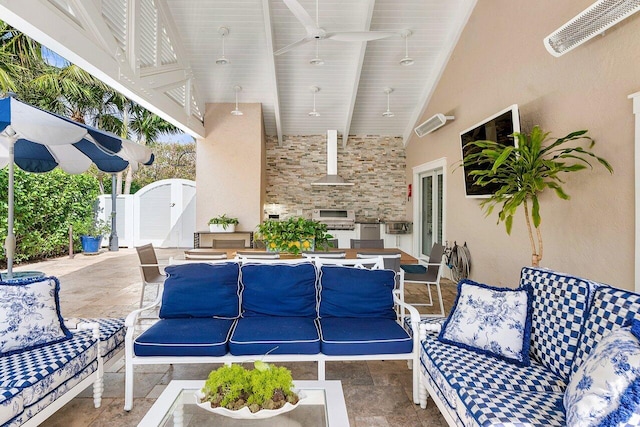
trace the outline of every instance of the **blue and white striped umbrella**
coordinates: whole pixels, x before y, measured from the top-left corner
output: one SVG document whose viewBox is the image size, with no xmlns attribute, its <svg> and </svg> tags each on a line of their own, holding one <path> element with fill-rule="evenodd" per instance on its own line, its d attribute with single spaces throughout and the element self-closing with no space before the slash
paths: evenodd
<svg viewBox="0 0 640 427">
<path fill-rule="evenodd" d="M 14 163 L 24 170 L 30 172 L 47 172 L 59 167 L 67 173 L 76 174 L 84 172 L 94 163 L 100 171 L 111 173 L 121 172 L 127 168 L 130 162 L 135 166 L 139 163 L 149 165 L 153 163 L 154 156 L 148 148 L 100 130 L 68 119 L 23 103 L 12 97 L 0 99 L 0 168 L 9 165 L 9 177 L 8 200 L 9 209 L 7 238 L 5 242 L 9 278 L 12 278 L 12 267 L 15 248 L 15 237 L 13 229 L 14 190 L 13 186 L 14 174 Z"/>
</svg>

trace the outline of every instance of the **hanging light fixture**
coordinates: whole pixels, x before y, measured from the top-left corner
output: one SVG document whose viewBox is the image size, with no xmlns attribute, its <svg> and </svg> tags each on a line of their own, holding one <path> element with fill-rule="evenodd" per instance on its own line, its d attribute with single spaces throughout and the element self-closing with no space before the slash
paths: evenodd
<svg viewBox="0 0 640 427">
<path fill-rule="evenodd" d="M 320 115 L 321 114 L 316 111 L 316 93 L 320 91 L 320 90 L 321 89 L 316 86 L 312 86 L 311 85 L 310 90 L 313 94 L 313 110 L 307 114 L 310 116 L 315 117 L 319 117 Z"/>
<path fill-rule="evenodd" d="M 312 59 L 308 62 L 312 65 L 323 65 L 324 63 L 323 58 L 322 60 L 319 56 L 319 39 L 316 39 L 316 53 L 315 58 Z"/>
<path fill-rule="evenodd" d="M 409 58 L 408 49 L 408 38 L 412 35 L 412 31 L 408 29 L 407 29 L 405 30 L 404 30 L 400 33 L 401 37 L 405 39 L 405 55 L 400 61 L 400 65 L 407 66 L 413 65 L 414 63 L 414 59 L 410 57 Z"/>
<path fill-rule="evenodd" d="M 384 93 L 386 93 L 387 95 L 387 110 L 381 114 L 384 117 L 394 117 L 395 115 L 390 109 L 390 93 L 394 92 L 393 91 L 393 88 L 388 87 L 384 88 Z"/>
<path fill-rule="evenodd" d="M 231 111 L 231 114 L 235 116 L 239 116 L 243 115 L 243 112 L 239 110 L 238 105 L 238 93 L 242 90 L 242 86 L 236 85 L 232 88 L 235 92 L 235 109 Z"/>
<path fill-rule="evenodd" d="M 229 29 L 226 27 L 219 27 L 218 32 L 222 37 L 222 56 L 215 61 L 216 64 L 221 65 L 226 65 L 230 63 L 230 62 L 225 56 L 225 38 L 229 33 Z"/>
</svg>

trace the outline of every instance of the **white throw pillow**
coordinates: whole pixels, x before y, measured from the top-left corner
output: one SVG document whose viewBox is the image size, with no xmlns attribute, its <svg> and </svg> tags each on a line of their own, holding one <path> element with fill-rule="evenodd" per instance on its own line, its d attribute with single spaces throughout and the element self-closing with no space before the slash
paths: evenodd
<svg viewBox="0 0 640 427">
<path fill-rule="evenodd" d="M 532 310 L 532 291 L 530 287 L 516 289 L 491 287 L 468 280 L 462 280 L 458 285 L 458 294 L 451 313 L 443 326 L 439 337 L 440 341 L 484 354 L 488 354 L 521 366 L 526 366 L 530 364 L 529 354 Z"/>
<path fill-rule="evenodd" d="M 639 425 L 640 403 L 640 342 L 632 331 L 632 325 L 615 330 L 604 336 L 571 378 L 564 395 L 567 426 L 618 426 Z M 640 322 L 634 320 L 633 328 L 640 336 Z"/>
<path fill-rule="evenodd" d="M 58 295 L 59 291 L 59 282 L 55 277 L 41 279 L 29 280 L 17 283 L 0 282 L 0 355 L 7 355 L 61 341 L 70 338 L 71 334 L 64 325 L 63 320 L 60 315 Z"/>
</svg>

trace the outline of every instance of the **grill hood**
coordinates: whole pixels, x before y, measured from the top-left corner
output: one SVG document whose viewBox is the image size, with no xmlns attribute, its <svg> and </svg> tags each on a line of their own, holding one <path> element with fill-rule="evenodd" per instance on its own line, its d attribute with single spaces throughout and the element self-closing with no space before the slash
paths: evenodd
<svg viewBox="0 0 640 427">
<path fill-rule="evenodd" d="M 312 186 L 353 186 L 354 184 L 346 181 L 340 176 L 337 173 L 337 130 L 327 130 L 327 174 L 317 181 L 311 183 Z"/>
</svg>

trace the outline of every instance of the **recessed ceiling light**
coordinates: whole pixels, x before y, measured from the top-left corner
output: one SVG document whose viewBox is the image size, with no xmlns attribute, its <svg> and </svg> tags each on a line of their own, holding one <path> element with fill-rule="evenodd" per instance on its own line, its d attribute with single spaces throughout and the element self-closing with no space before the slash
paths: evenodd
<svg viewBox="0 0 640 427">
<path fill-rule="evenodd" d="M 229 33 L 229 29 L 226 27 L 221 27 L 218 29 L 218 33 L 222 36 L 222 56 L 214 62 L 218 65 L 226 65 L 230 63 L 230 62 L 225 56 L 225 38 Z"/>
<path fill-rule="evenodd" d="M 415 61 L 414 60 L 413 58 L 409 57 L 408 50 L 408 38 L 412 35 L 412 31 L 408 29 L 404 30 L 399 34 L 405 39 L 405 55 L 400 61 L 400 65 L 404 66 L 408 66 L 413 65 Z"/>
</svg>

